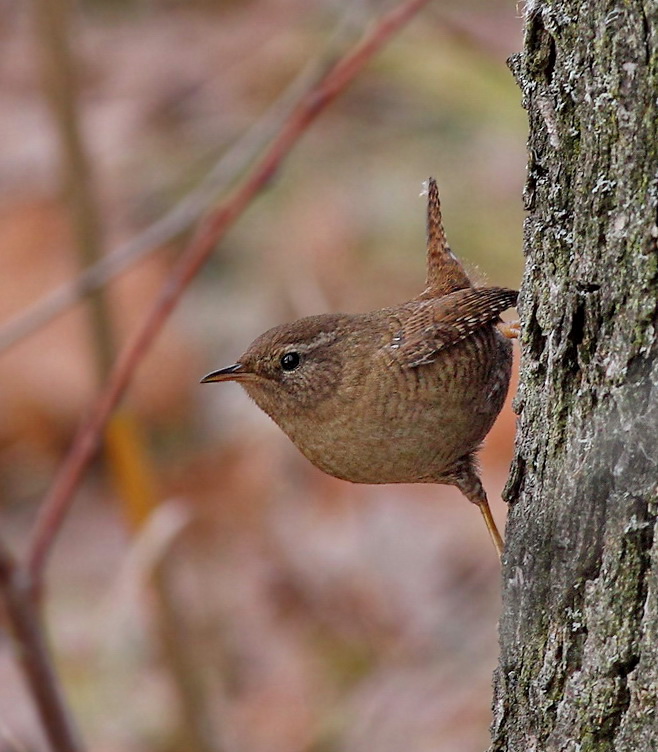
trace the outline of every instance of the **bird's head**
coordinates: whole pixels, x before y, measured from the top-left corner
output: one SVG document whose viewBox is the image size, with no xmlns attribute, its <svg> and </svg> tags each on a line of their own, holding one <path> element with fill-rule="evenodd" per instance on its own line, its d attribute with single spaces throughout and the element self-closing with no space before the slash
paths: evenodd
<svg viewBox="0 0 658 752">
<path fill-rule="evenodd" d="M 336 390 L 341 382 L 347 341 L 349 337 L 349 315 L 329 314 L 304 318 L 292 323 L 273 328 L 258 337 L 234 364 L 207 374 L 200 383 L 231 381 L 239 382 L 252 399 L 279 424 L 304 411 L 318 409 Z"/>
</svg>

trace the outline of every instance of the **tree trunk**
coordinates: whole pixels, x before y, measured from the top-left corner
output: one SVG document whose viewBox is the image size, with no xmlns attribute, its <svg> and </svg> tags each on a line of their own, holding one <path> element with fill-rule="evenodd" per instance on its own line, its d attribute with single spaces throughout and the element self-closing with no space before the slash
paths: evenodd
<svg viewBox="0 0 658 752">
<path fill-rule="evenodd" d="M 523 332 L 522 381 L 516 403 L 520 415 L 516 455 L 507 492 L 510 509 L 503 577 L 503 613 L 500 626 L 501 658 L 496 672 L 492 752 L 590 751 L 645 752 L 658 750 L 658 385 L 658 254 L 657 249 L 658 141 L 658 1 L 649 0 L 528 0 L 524 52 L 511 61 L 529 112 L 530 125 L 525 234 L 526 269 L 520 304 Z"/>
</svg>

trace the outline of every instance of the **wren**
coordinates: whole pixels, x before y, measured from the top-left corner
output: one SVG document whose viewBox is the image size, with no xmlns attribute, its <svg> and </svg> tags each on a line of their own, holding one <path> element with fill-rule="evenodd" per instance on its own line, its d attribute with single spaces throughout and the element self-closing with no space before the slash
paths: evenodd
<svg viewBox="0 0 658 752">
<path fill-rule="evenodd" d="M 508 389 L 512 365 L 512 347 L 509 339 L 519 334 L 517 325 L 503 324 L 498 315 L 516 303 L 517 291 L 499 287 L 474 287 L 463 267 L 448 246 L 443 228 L 437 183 L 432 178 L 428 182 L 427 237 L 427 280 L 425 290 L 411 301 L 365 314 L 321 314 L 272 328 L 257 338 L 235 364 L 208 374 L 201 382 L 237 381 L 314 465 L 330 475 L 356 483 L 436 483 L 454 485 L 479 508 L 500 557 L 504 548 L 477 470 L 476 452 L 502 408 Z"/>
</svg>

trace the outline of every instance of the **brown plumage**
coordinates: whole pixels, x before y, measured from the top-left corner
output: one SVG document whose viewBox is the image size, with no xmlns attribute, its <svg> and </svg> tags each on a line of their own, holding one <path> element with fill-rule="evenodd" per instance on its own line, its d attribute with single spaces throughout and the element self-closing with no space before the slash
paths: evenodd
<svg viewBox="0 0 658 752">
<path fill-rule="evenodd" d="M 480 508 L 499 554 L 503 547 L 475 466 L 475 453 L 502 408 L 508 388 L 512 363 L 511 343 L 497 328 L 500 313 L 516 303 L 517 292 L 500 287 L 473 287 L 462 265 L 449 249 L 443 230 L 436 182 L 430 178 L 428 194 L 428 285 L 421 295 L 407 303 L 364 314 L 330 314 L 308 317 L 271 329 L 256 339 L 233 366 L 206 375 L 204 382 L 237 380 L 252 398 L 275 421 L 313 464 L 333 476 L 357 483 L 441 483 L 455 485 Z"/>
</svg>

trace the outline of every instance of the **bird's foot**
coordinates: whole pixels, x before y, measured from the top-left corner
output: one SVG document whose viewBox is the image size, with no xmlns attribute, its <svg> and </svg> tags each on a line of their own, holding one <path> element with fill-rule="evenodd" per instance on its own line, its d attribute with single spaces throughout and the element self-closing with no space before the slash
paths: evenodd
<svg viewBox="0 0 658 752">
<path fill-rule="evenodd" d="M 502 322 L 497 324 L 498 330 L 506 337 L 510 339 L 517 339 L 520 335 L 520 322 L 519 320 L 511 322 Z"/>
</svg>

